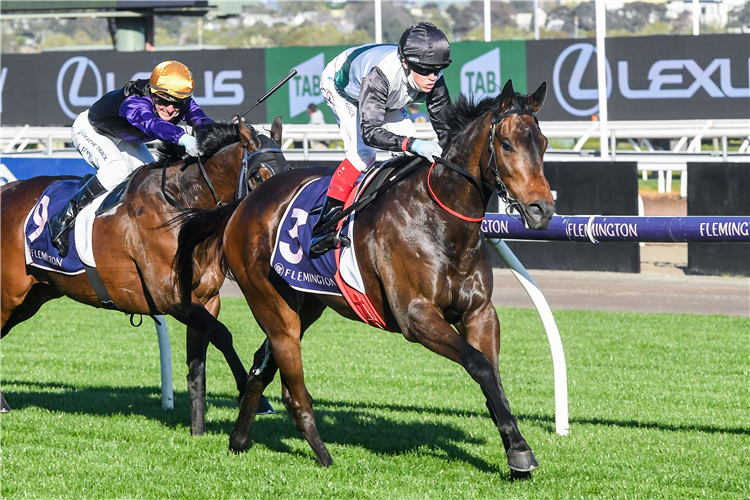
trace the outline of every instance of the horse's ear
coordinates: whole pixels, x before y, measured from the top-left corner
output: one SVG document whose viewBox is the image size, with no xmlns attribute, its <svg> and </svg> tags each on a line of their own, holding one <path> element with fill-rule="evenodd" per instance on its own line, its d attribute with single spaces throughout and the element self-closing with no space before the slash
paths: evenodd
<svg viewBox="0 0 750 500">
<path fill-rule="evenodd" d="M 251 149 L 256 150 L 260 148 L 260 141 L 254 129 L 247 126 L 243 120 L 239 120 L 238 125 L 240 136 L 241 141 L 244 146 Z"/>
<path fill-rule="evenodd" d="M 274 118 L 271 127 L 271 137 L 280 147 L 282 143 L 282 116 L 280 115 Z"/>
<path fill-rule="evenodd" d="M 531 104 L 533 112 L 537 112 L 542 106 L 546 96 L 546 82 L 543 82 L 540 86 L 534 93 L 529 96 L 529 103 Z"/>
<path fill-rule="evenodd" d="M 512 80 L 509 79 L 506 83 L 497 102 L 499 103 L 500 109 L 505 109 L 510 105 L 515 94 L 513 87 Z"/>
</svg>

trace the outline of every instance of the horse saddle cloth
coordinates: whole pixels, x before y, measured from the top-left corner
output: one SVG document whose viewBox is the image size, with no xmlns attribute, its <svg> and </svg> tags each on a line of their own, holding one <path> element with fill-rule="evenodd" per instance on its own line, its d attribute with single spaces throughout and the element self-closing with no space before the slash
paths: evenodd
<svg viewBox="0 0 750 500">
<path fill-rule="evenodd" d="M 274 249 L 271 258 L 271 265 L 277 274 L 293 288 L 304 292 L 335 295 L 343 295 L 352 308 L 364 322 L 380 328 L 385 328 L 385 323 L 375 310 L 366 295 L 355 252 L 354 226 L 355 222 L 354 213 L 340 222 L 338 229 L 350 237 L 352 245 L 342 248 L 335 248 L 322 255 L 311 255 L 309 251 L 313 228 L 320 215 L 319 207 L 326 196 L 331 176 L 326 176 L 309 182 L 302 187 L 288 206 L 276 234 Z M 366 176 L 362 176 L 346 203 L 347 208 L 357 200 L 367 196 L 390 178 L 393 172 L 398 167 L 385 164 L 379 168 L 371 170 Z"/>
<path fill-rule="evenodd" d="M 27 217 L 25 224 L 25 244 L 26 264 L 43 269 L 70 275 L 78 274 L 84 271 L 84 264 L 95 269 L 92 245 L 92 234 L 94 219 L 101 214 L 110 212 L 123 202 L 133 175 L 109 192 L 96 198 L 92 203 L 81 210 L 70 233 L 70 250 L 63 259 L 52 244 L 47 224 L 47 220 L 65 206 L 72 197 L 90 178 L 92 174 L 81 179 L 66 180 L 55 182 L 46 189 Z"/>
<path fill-rule="evenodd" d="M 289 204 L 277 230 L 274 248 L 271 258 L 271 264 L 275 271 L 294 289 L 306 292 L 323 294 L 340 295 L 334 278 L 336 271 L 334 252 L 329 251 L 322 255 L 312 255 L 309 251 L 313 228 L 320 216 L 320 212 L 315 212 L 312 208 L 322 204 L 332 176 L 327 176 L 309 182 L 303 186 Z"/>
<path fill-rule="evenodd" d="M 65 258 L 60 257 L 52 243 L 47 222 L 49 218 L 63 208 L 77 191 L 84 185 L 86 178 L 82 179 L 57 181 L 47 188 L 31 211 L 27 216 L 25 224 L 25 244 L 26 264 L 43 269 L 73 275 L 81 273 L 84 269 L 79 256 L 77 238 L 73 237 L 75 230 L 71 230 L 69 252 Z"/>
</svg>

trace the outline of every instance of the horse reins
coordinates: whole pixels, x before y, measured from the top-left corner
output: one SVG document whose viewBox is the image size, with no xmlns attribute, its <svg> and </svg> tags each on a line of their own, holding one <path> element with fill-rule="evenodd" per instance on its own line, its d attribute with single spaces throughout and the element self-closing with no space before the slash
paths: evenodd
<svg viewBox="0 0 750 500">
<path fill-rule="evenodd" d="M 248 154 L 247 147 L 243 147 L 243 157 L 239 183 L 241 183 L 237 190 L 238 199 L 242 190 L 243 180 L 248 178 L 254 171 L 249 174 L 247 172 L 250 158 L 255 155 L 262 152 L 276 152 L 283 153 L 279 148 L 267 148 L 258 150 L 251 154 Z M 166 172 L 170 158 L 166 157 L 164 162 L 162 172 L 161 188 L 163 195 L 168 203 L 182 212 L 187 212 L 187 209 L 169 195 L 166 191 Z M 217 209 L 225 204 L 219 200 L 214 187 L 204 167 L 200 155 L 196 159 L 202 176 L 212 194 Z M 263 163 L 257 168 L 260 169 Z M 243 196 L 247 194 L 245 191 Z"/>
<path fill-rule="evenodd" d="M 462 220 L 470 222 L 481 222 L 485 217 L 474 218 L 462 215 L 448 207 L 440 201 L 432 189 L 430 183 L 431 174 L 437 162 L 455 171 L 469 180 L 478 189 L 484 207 L 487 203 L 481 184 L 494 193 L 497 193 L 506 205 L 506 213 L 513 218 L 510 209 L 516 208 L 525 227 L 529 227 L 520 202 L 510 196 L 507 187 L 501 179 L 497 162 L 497 156 L 493 139 L 497 126 L 507 117 L 517 114 L 527 114 L 532 116 L 534 120 L 538 125 L 538 118 L 530 111 L 519 109 L 514 109 L 505 111 L 493 118 L 482 151 L 489 149 L 490 155 L 486 165 L 483 169 L 480 162 L 480 172 L 483 178 L 478 178 L 461 167 L 443 158 L 436 158 L 430 169 L 427 179 L 428 190 L 436 203 L 450 214 Z M 484 180 L 486 173 L 490 169 L 495 178 L 495 186 Z"/>
</svg>

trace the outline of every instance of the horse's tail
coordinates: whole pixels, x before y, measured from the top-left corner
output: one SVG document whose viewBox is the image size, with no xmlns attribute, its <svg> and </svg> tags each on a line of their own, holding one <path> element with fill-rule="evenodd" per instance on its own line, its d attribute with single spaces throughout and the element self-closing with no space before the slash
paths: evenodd
<svg viewBox="0 0 750 500">
<path fill-rule="evenodd" d="M 181 226 L 178 238 L 178 249 L 174 259 L 175 277 L 175 284 L 178 288 L 183 305 L 188 305 L 191 301 L 194 256 L 195 248 L 202 244 L 208 246 L 215 245 L 216 255 L 220 260 L 220 268 L 225 275 L 228 273 L 223 246 L 223 240 L 224 230 L 230 218 L 237 208 L 242 200 L 238 200 L 214 210 L 190 209 L 177 218 Z"/>
</svg>

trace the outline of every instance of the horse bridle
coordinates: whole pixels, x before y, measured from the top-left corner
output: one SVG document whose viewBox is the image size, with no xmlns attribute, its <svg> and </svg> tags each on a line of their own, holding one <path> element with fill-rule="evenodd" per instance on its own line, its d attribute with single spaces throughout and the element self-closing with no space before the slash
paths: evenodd
<svg viewBox="0 0 750 500">
<path fill-rule="evenodd" d="M 283 155 L 283 150 L 278 147 L 269 147 L 259 149 L 249 155 L 246 148 L 242 160 L 242 168 L 237 191 L 236 199 L 244 198 L 249 192 L 249 180 L 262 168 L 269 170 L 272 176 L 286 170 L 290 170 L 290 165 L 285 159 Z M 250 169 L 250 162 L 252 158 L 264 154 L 274 154 L 273 161 L 263 161 L 256 163 Z M 279 162 L 277 155 L 284 159 L 283 163 Z"/>
<path fill-rule="evenodd" d="M 519 220 L 523 223 L 524 227 L 529 228 L 528 222 L 522 206 L 516 199 L 510 196 L 507 187 L 501 179 L 497 162 L 497 155 L 494 144 L 494 140 L 489 139 L 495 136 L 495 130 L 500 123 L 507 117 L 517 114 L 529 114 L 538 126 L 538 118 L 532 112 L 521 109 L 513 109 L 505 111 L 493 118 L 488 135 L 487 142 L 489 142 L 490 158 L 487 163 L 486 171 L 490 166 L 492 160 L 492 173 L 494 174 L 496 185 L 500 188 L 495 190 L 506 205 L 506 214 L 512 218 Z M 514 207 L 521 217 L 514 217 L 510 209 Z M 486 143 L 483 152 L 487 145 Z"/>
<path fill-rule="evenodd" d="M 493 193 L 497 193 L 506 205 L 506 214 L 517 220 L 521 220 L 525 227 L 529 227 L 521 203 L 509 195 L 509 191 L 500 176 L 497 160 L 497 155 L 492 138 L 496 135 L 495 129 L 505 118 L 517 114 L 530 114 L 538 125 L 538 120 L 533 112 L 521 109 L 512 109 L 504 111 L 493 118 L 482 151 L 482 156 L 485 150 L 489 149 L 490 156 L 485 167 L 482 168 L 480 155 L 480 174 L 479 178 L 457 165 L 442 158 L 435 158 L 436 162 L 445 165 L 470 180 L 478 188 L 484 207 L 487 201 L 481 186 L 485 186 Z M 463 216 L 449 209 L 437 199 L 430 186 L 428 177 L 428 188 L 436 202 L 450 213 L 463 220 L 474 222 L 482 221 L 483 217 L 474 219 Z M 489 170 L 495 176 L 495 186 L 484 180 Z M 521 217 L 516 217 L 510 212 L 510 208 L 515 208 Z"/>
<path fill-rule="evenodd" d="M 285 162 L 283 168 L 279 167 L 278 161 L 272 162 L 277 167 L 271 166 L 271 162 L 262 162 L 254 166 L 250 171 L 250 159 L 260 153 L 266 153 L 281 154 L 283 159 L 283 151 L 279 148 L 264 148 L 257 150 L 252 153 L 248 152 L 247 145 L 243 149 L 243 156 L 241 169 L 235 199 L 241 199 L 249 193 L 248 179 L 264 166 L 272 172 L 272 175 L 289 168 L 289 164 Z M 169 158 L 165 158 L 163 167 L 161 187 L 163 195 L 169 204 L 184 213 L 188 210 L 169 195 L 166 191 L 166 170 L 168 166 Z M 225 204 L 219 200 L 214 187 L 204 168 L 200 155 L 197 159 L 197 161 L 201 174 L 213 196 L 217 209 Z"/>
</svg>

